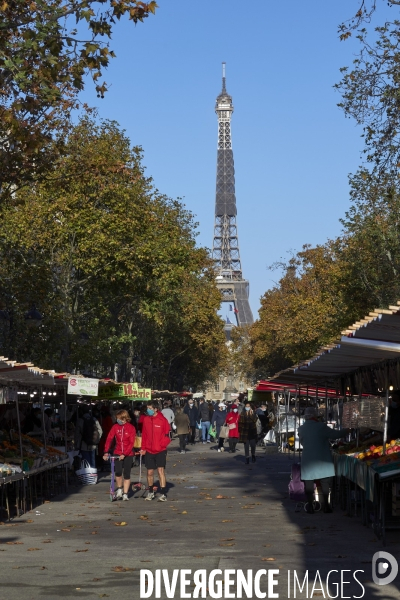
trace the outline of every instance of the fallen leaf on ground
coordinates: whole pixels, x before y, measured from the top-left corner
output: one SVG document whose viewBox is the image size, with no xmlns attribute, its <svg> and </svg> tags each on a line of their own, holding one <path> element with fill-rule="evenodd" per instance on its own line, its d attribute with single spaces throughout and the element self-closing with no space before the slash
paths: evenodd
<svg viewBox="0 0 400 600">
<path fill-rule="evenodd" d="M 127 524 L 127 522 L 123 521 L 119 522 L 114 522 L 114 525 L 119 526 L 126 526 Z"/>
<path fill-rule="evenodd" d="M 140 519 L 143 520 L 147 520 L 150 518 L 146 515 L 142 515 L 138 518 Z"/>
<path fill-rule="evenodd" d="M 87 549 L 77 549 L 79 550 L 75 550 L 75 552 L 86 552 L 89 550 Z"/>
<path fill-rule="evenodd" d="M 264 544 L 263 547 L 271 547 L 271 544 Z"/>
<path fill-rule="evenodd" d="M 90 542 L 85 542 L 85 544 L 90 545 Z"/>
<path fill-rule="evenodd" d="M 94 535 L 98 534 L 98 532 L 96 531 L 92 531 L 91 534 Z"/>
<path fill-rule="evenodd" d="M 216 496 L 216 499 L 226 499 L 230 497 L 223 495 L 222 494 L 221 496 L 220 494 Z"/>
<path fill-rule="evenodd" d="M 5 543 L 8 545 L 19 545 L 24 543 L 22 542 L 12 542 L 10 541 Z"/>
<path fill-rule="evenodd" d="M 272 557 L 266 557 L 268 558 L 263 558 L 260 560 L 265 561 L 275 561 L 276 559 Z"/>
<path fill-rule="evenodd" d="M 47 567 L 43 566 L 42 565 L 41 570 L 45 570 L 46 568 Z"/>
<path fill-rule="evenodd" d="M 52 540 L 45 540 L 43 541 L 41 542 L 43 543 L 52 543 Z"/>
<path fill-rule="evenodd" d="M 34 521 L 35 520 L 29 519 L 25 521 L 28 523 L 33 523 Z"/>
<path fill-rule="evenodd" d="M 232 522 L 234 521 L 229 519 L 225 519 L 220 522 L 224 523 Z"/>
<path fill-rule="evenodd" d="M 219 541 L 223 542 L 228 541 L 232 541 L 236 539 L 234 538 L 223 538 Z"/>
<path fill-rule="evenodd" d="M 233 542 L 229 543 L 221 543 L 217 545 L 224 547 L 227 546 L 233 546 L 236 544 Z"/>
<path fill-rule="evenodd" d="M 187 513 L 186 509 L 184 512 L 183 510 L 181 514 L 187 514 Z"/>
<path fill-rule="evenodd" d="M 69 532 L 72 531 L 68 528 L 62 528 L 61 531 L 65 532 Z"/>
<path fill-rule="evenodd" d="M 28 548 L 27 551 L 37 551 L 41 549 L 38 548 Z"/>
</svg>

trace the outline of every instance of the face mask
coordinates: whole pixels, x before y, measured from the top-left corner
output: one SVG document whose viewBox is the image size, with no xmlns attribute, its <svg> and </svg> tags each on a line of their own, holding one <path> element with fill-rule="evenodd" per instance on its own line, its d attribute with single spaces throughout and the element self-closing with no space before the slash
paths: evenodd
<svg viewBox="0 0 400 600">
<path fill-rule="evenodd" d="M 246 411 L 250 411 L 250 407 L 247 407 L 246 405 L 245 409 Z"/>
<path fill-rule="evenodd" d="M 237 413 L 238 411 L 238 409 L 233 409 L 233 412 Z"/>
<path fill-rule="evenodd" d="M 139 411 L 135 411 L 134 414 L 135 416 L 139 416 L 140 412 Z"/>
<path fill-rule="evenodd" d="M 117 419 L 117 423 L 120 425 L 123 425 L 124 423 L 124 421 L 120 419 Z"/>
<path fill-rule="evenodd" d="M 193 403 L 189 403 L 189 406 L 192 407 L 193 407 Z"/>
<path fill-rule="evenodd" d="M 149 408 L 147 408 L 147 415 L 152 416 L 154 415 L 154 410 Z"/>
</svg>

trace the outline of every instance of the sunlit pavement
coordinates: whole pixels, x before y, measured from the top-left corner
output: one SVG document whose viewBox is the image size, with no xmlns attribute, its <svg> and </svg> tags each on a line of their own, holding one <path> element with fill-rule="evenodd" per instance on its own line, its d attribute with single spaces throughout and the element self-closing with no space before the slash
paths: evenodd
<svg viewBox="0 0 400 600">
<path fill-rule="evenodd" d="M 334 585 L 343 570 L 346 583 L 338 597 L 362 597 L 362 588 L 354 581 L 352 573 L 361 570 L 357 577 L 366 589 L 363 598 L 399 598 L 399 585 L 379 586 L 372 584 L 371 565 L 373 554 L 383 549 L 371 530 L 363 527 L 358 518 L 349 518 L 338 508 L 331 514 L 295 512 L 295 505 L 286 497 L 292 459 L 285 455 L 267 455 L 258 447 L 256 464 L 245 465 L 243 446 L 234 454 L 216 452 L 214 444 L 189 446 L 186 455 L 179 454 L 174 440 L 168 453 L 167 476 L 169 485 L 168 502 L 145 501 L 139 491 L 127 502 L 109 500 L 110 474 L 104 474 L 96 486 L 77 487 L 71 484 L 68 497 L 59 497 L 16 520 L 1 526 L 1 569 L 0 596 L 2 600 L 77 597 L 139 598 L 139 569 L 192 569 L 240 569 L 244 570 L 279 569 L 278 586 L 274 590 L 282 598 L 294 597 L 293 584 L 288 595 L 288 571 L 295 571 L 302 582 L 308 569 L 310 583 L 308 595 L 297 590 L 296 598 L 328 597 L 324 579 L 330 570 L 340 571 L 336 578 L 331 575 L 331 598 L 337 593 Z M 398 533 L 388 533 L 388 543 L 385 549 L 399 559 Z M 318 583 L 311 594 L 317 570 L 324 585 L 323 591 Z M 137 482 L 139 468 L 132 470 L 132 481 Z M 267 586 L 263 579 L 260 587 L 267 592 Z M 179 584 L 174 597 L 180 598 Z"/>
</svg>

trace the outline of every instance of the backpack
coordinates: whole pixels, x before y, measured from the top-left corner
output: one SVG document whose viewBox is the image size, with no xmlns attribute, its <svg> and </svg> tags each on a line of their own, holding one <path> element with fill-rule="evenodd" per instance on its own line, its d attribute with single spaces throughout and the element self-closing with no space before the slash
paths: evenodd
<svg viewBox="0 0 400 600">
<path fill-rule="evenodd" d="M 293 463 L 291 471 L 291 479 L 288 486 L 289 490 L 289 498 L 294 501 L 299 502 L 306 502 L 304 483 L 301 479 L 301 467 L 300 463 Z"/>
<path fill-rule="evenodd" d="M 92 417 L 88 418 L 83 418 L 82 440 L 86 445 L 90 446 L 94 445 L 98 445 L 100 441 L 100 436 L 98 430 L 96 426 L 96 420 Z"/>
</svg>

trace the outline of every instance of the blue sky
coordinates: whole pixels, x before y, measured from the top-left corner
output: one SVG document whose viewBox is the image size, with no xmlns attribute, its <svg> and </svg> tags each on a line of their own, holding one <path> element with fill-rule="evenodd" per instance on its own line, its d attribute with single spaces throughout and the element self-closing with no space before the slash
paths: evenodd
<svg viewBox="0 0 400 600">
<path fill-rule="evenodd" d="M 336 25 L 357 10 L 358 0 L 257 1 L 225 0 L 204 3 L 199 0 L 158 0 L 159 8 L 155 16 L 136 26 L 125 21 L 117 24 L 111 46 L 117 54 L 104 77 L 111 86 L 104 100 L 98 100 L 90 82 L 81 98 L 99 109 L 99 116 L 117 120 L 135 144 L 144 148 L 144 162 L 158 189 L 171 197 L 180 197 L 198 219 L 200 244 L 211 248 L 213 235 L 217 146 L 217 119 L 214 111 L 215 99 L 221 88 L 221 61 L 227 61 L 227 88 L 233 99 L 235 110 L 232 121 L 232 137 L 235 160 L 239 239 L 244 276 L 250 281 L 250 302 L 256 318 L 261 296 L 280 276 L 267 267 L 307 243 L 318 244 L 340 233 L 339 219 L 349 207 L 347 175 L 360 165 L 361 130 L 336 107 L 341 98 L 332 86 L 340 79 L 339 68 L 351 64 L 358 46 L 355 40 L 339 42 Z"/>
</svg>

